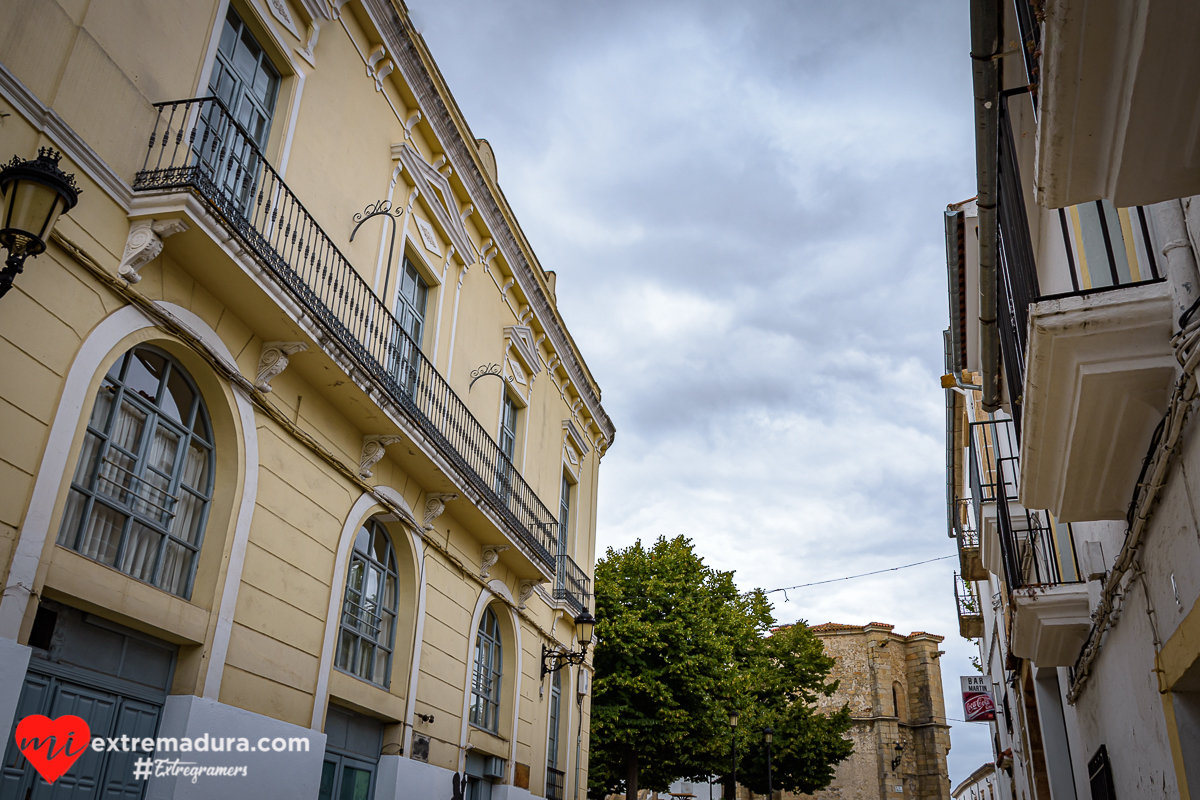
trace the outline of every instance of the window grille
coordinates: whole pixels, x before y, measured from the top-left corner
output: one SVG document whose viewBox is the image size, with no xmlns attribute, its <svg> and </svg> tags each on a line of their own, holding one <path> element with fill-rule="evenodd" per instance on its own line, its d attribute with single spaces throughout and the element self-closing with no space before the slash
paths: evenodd
<svg viewBox="0 0 1200 800">
<path fill-rule="evenodd" d="M 499 727 L 499 708 L 501 693 L 502 661 L 502 645 L 498 619 L 490 606 L 485 611 L 478 628 L 474 657 L 474 672 L 469 721 L 475 725 L 497 734 Z"/>
<path fill-rule="evenodd" d="M 1092 800 L 1116 800 L 1111 763 L 1108 756 L 1106 746 L 1102 744 L 1090 760 L 1088 764 L 1089 780 Z"/>
<path fill-rule="evenodd" d="M 211 498 L 214 470 L 211 425 L 201 397 L 190 376 L 174 359 L 156 348 L 141 346 L 127 352 L 106 374 L 95 397 L 56 543 L 176 595 L 189 598 Z"/>
<path fill-rule="evenodd" d="M 398 581 L 395 554 L 390 536 L 379 522 L 372 518 L 357 533 L 347 578 L 335 665 L 340 669 L 377 685 L 388 686 L 394 645 L 398 598 Z"/>
</svg>

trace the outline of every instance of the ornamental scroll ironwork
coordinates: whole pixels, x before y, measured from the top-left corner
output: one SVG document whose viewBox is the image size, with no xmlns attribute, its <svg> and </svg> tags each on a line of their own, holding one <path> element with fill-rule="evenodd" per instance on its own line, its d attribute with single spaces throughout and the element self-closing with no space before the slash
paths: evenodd
<svg viewBox="0 0 1200 800">
<path fill-rule="evenodd" d="M 386 292 L 390 281 L 390 271 L 392 267 L 397 224 L 395 220 L 404 213 L 402 208 L 392 209 L 391 200 L 383 199 L 367 205 L 362 212 L 354 214 L 352 219 L 355 224 L 349 240 L 351 243 L 360 227 L 368 220 L 378 216 L 382 216 L 392 220 L 391 233 L 387 265 L 382 291 Z"/>
<path fill-rule="evenodd" d="M 472 379 L 468 387 L 468 395 L 475 384 L 480 379 L 491 376 L 499 378 L 504 382 L 510 382 L 513 380 L 511 376 L 503 376 L 501 366 L 495 363 L 482 365 L 472 370 L 470 374 Z"/>
</svg>

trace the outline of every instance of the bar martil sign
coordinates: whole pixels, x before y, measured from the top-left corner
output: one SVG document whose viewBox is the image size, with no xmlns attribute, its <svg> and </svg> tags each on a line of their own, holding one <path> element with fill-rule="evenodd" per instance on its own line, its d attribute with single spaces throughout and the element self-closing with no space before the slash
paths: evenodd
<svg viewBox="0 0 1200 800">
<path fill-rule="evenodd" d="M 969 722 L 976 721 L 995 721 L 995 708 L 987 677 L 979 674 L 974 676 L 964 676 L 960 677 L 964 710 L 964 719 Z"/>
</svg>

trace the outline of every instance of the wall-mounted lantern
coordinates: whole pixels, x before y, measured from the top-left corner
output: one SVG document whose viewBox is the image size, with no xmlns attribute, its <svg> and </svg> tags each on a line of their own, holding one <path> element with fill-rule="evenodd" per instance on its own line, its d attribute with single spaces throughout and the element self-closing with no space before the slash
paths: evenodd
<svg viewBox="0 0 1200 800">
<path fill-rule="evenodd" d="M 542 648 L 542 656 L 541 679 L 550 673 L 558 671 L 569 664 L 577 665 L 583 663 L 589 645 L 593 636 L 596 621 L 593 615 L 586 609 L 575 618 L 576 631 L 581 647 L 580 652 L 550 650 L 543 643 Z"/>
<path fill-rule="evenodd" d="M 9 253 L 0 276 L 0 297 L 7 293 L 17 275 L 21 273 L 26 258 L 37 255 L 45 251 L 50 232 L 61 214 L 75 206 L 80 192 L 74 181 L 74 176 L 63 173 L 57 166 L 62 154 L 48 148 L 40 148 L 37 160 L 23 160 L 16 156 L 0 173 L 0 190 L 3 194 L 3 204 L 0 213 L 0 243 Z"/>
</svg>

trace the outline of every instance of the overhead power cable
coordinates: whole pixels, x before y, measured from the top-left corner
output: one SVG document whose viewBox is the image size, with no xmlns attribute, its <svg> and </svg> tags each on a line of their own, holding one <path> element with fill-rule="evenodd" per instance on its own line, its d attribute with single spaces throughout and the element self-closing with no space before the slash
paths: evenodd
<svg viewBox="0 0 1200 800">
<path fill-rule="evenodd" d="M 763 593 L 785 592 L 792 590 L 875 575 L 895 571 L 957 557 L 957 553 L 895 567 L 854 575 L 793 586 L 767 590 Z"/>
</svg>

